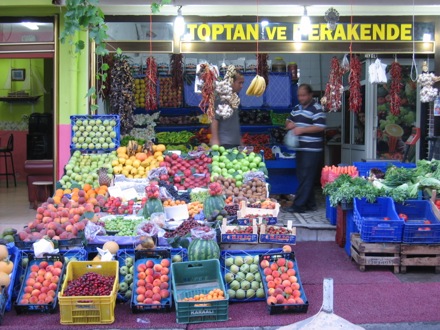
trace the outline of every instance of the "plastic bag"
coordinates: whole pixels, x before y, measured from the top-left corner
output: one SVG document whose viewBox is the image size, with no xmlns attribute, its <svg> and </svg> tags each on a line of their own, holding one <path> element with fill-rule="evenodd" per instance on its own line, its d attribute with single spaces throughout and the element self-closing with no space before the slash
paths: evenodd
<svg viewBox="0 0 440 330">
<path fill-rule="evenodd" d="M 88 221 L 84 231 L 86 239 L 89 240 L 93 240 L 99 235 L 106 235 L 106 232 L 103 226 L 96 224 L 91 221 Z"/>
<path fill-rule="evenodd" d="M 194 239 L 212 240 L 216 239 L 216 233 L 215 229 L 212 228 L 207 226 L 199 226 L 201 227 L 196 227 L 191 229 L 191 238 Z"/>
<path fill-rule="evenodd" d="M 160 167 L 150 170 L 148 177 L 148 181 L 149 180 L 159 179 L 161 175 L 165 175 L 168 174 L 166 167 Z"/>
<path fill-rule="evenodd" d="M 348 56 L 349 55 L 345 54 L 342 60 L 341 65 L 341 70 L 345 73 L 349 71 L 350 70 L 350 66 L 348 58 Z"/>
<path fill-rule="evenodd" d="M 369 82 L 373 84 L 374 83 L 387 83 L 387 79 L 386 72 L 385 70 L 387 66 L 386 64 L 382 64 L 380 60 L 376 58 L 376 61 L 369 66 Z"/>
<path fill-rule="evenodd" d="M 292 130 L 289 130 L 286 134 L 284 138 L 284 143 L 289 149 L 293 149 L 298 147 L 299 145 L 299 141 L 298 136 L 294 134 Z"/>
<path fill-rule="evenodd" d="M 159 187 L 159 197 L 162 201 L 169 200 L 174 200 L 174 198 L 168 191 L 165 187 Z"/>
<path fill-rule="evenodd" d="M 263 182 L 266 182 L 264 173 L 261 171 L 250 171 L 252 172 L 248 172 L 243 175 L 243 183 L 246 183 L 253 180 L 255 178 L 256 178 Z"/>
<path fill-rule="evenodd" d="M 152 237 L 158 235 L 159 231 L 164 231 L 156 224 L 150 221 L 143 221 L 137 226 L 136 230 L 136 234 L 139 236 L 148 236 Z"/>
<path fill-rule="evenodd" d="M 54 249 L 53 243 L 45 239 L 41 239 L 33 243 L 33 247 L 34 253 L 37 258 L 42 257 L 46 254 L 55 254 L 59 252 L 59 250 L 58 249 Z"/>
<path fill-rule="evenodd" d="M 154 223 L 156 225 L 160 228 L 163 228 L 165 225 L 166 220 L 166 216 L 165 213 L 161 212 L 156 212 L 158 213 L 153 213 L 150 217 L 150 222 Z"/>
</svg>

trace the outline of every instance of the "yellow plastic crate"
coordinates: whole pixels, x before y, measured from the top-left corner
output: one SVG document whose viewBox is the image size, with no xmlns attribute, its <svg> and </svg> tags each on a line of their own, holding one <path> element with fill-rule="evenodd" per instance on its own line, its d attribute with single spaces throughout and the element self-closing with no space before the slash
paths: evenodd
<svg viewBox="0 0 440 330">
<path fill-rule="evenodd" d="M 105 262 L 97 261 L 71 261 L 68 265 L 65 279 L 63 283 L 61 291 L 58 296 L 60 311 L 60 323 L 65 325 L 74 324 L 110 324 L 114 322 L 114 312 L 119 282 L 119 265 L 118 261 L 109 261 Z M 111 294 L 107 296 L 78 296 L 68 297 L 62 296 L 70 280 L 76 279 L 89 272 L 107 276 L 114 276 L 115 280 Z"/>
</svg>

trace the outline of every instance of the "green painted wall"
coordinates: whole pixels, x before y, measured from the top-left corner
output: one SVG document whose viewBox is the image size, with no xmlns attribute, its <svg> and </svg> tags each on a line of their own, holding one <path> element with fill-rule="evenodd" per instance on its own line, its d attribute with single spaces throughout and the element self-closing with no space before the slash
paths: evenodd
<svg viewBox="0 0 440 330">
<path fill-rule="evenodd" d="M 44 59 L 0 59 L 0 96 L 6 96 L 11 92 L 24 91 L 30 95 L 42 95 L 37 102 L 33 104 L 25 103 L 15 103 L 11 104 L 4 102 L 0 102 L 0 112 L 2 121 L 12 121 L 17 122 L 21 121 L 23 115 L 29 115 L 34 112 L 52 112 L 51 108 L 47 109 L 45 106 L 45 95 L 44 91 L 46 88 L 44 72 Z M 11 69 L 25 69 L 25 81 L 12 81 L 11 76 Z"/>
</svg>

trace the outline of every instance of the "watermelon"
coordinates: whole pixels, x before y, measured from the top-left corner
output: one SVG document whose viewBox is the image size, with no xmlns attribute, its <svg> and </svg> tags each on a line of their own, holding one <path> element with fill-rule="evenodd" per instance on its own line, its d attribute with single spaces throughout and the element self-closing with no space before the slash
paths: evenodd
<svg viewBox="0 0 440 330">
<path fill-rule="evenodd" d="M 219 195 L 215 196 L 211 196 L 207 197 L 203 204 L 203 211 L 206 218 L 206 219 L 210 219 L 214 213 L 218 213 L 222 210 L 224 209 L 225 204 L 225 200 L 223 196 L 222 195 Z"/>
<path fill-rule="evenodd" d="M 143 210 L 143 217 L 146 218 L 150 218 L 150 217 L 153 213 L 160 212 L 164 212 L 163 206 L 161 201 L 157 198 L 149 198 L 145 204 Z"/>
<path fill-rule="evenodd" d="M 189 261 L 207 260 L 212 259 L 219 259 L 220 255 L 220 250 L 219 246 L 215 240 L 193 239 L 188 248 L 188 257 Z"/>
</svg>

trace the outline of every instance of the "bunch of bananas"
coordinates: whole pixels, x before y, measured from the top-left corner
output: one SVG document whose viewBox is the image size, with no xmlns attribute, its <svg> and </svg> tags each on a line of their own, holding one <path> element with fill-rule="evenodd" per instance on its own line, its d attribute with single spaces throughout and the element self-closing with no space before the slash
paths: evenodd
<svg viewBox="0 0 440 330">
<path fill-rule="evenodd" d="M 252 81 L 246 92 L 246 95 L 251 96 L 255 96 L 259 97 L 262 96 L 266 88 L 266 84 L 265 79 L 261 76 L 257 74 Z"/>
</svg>

